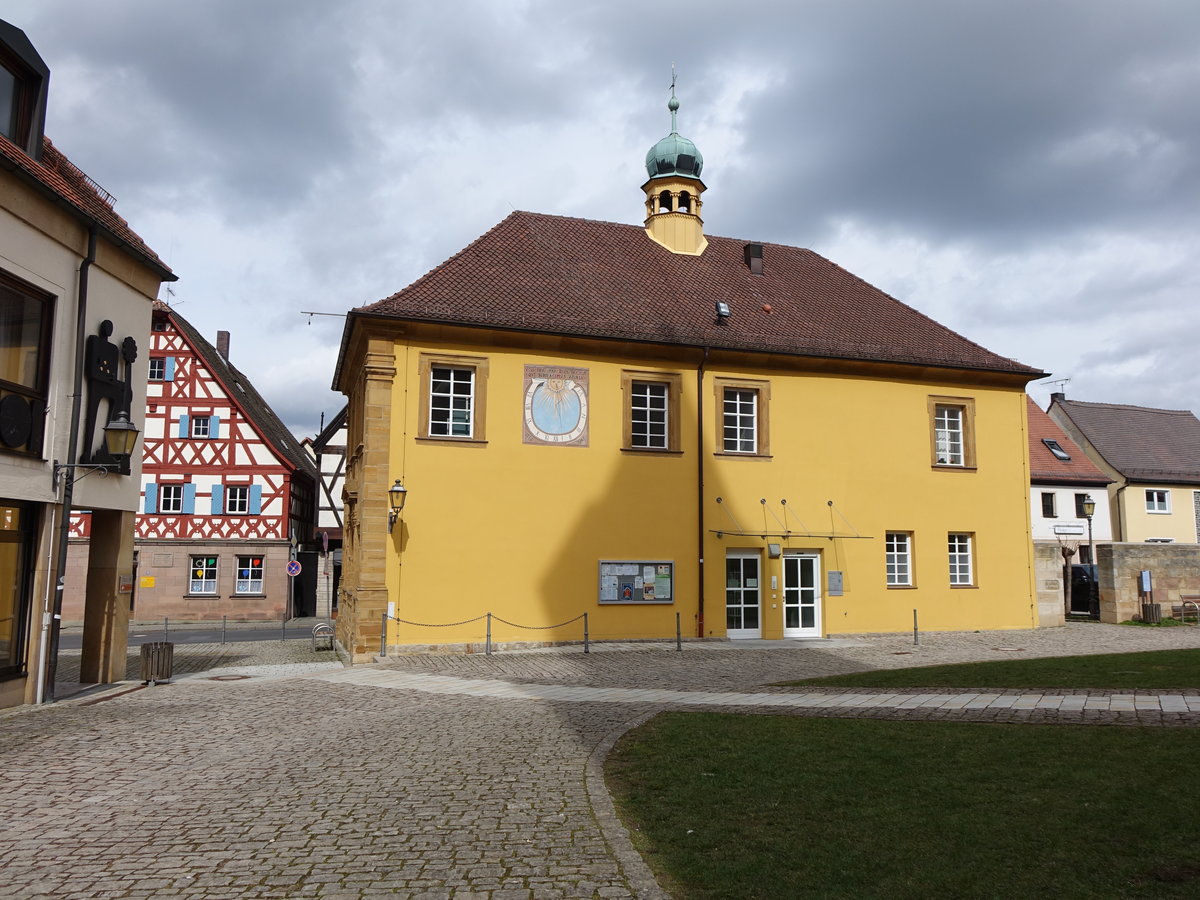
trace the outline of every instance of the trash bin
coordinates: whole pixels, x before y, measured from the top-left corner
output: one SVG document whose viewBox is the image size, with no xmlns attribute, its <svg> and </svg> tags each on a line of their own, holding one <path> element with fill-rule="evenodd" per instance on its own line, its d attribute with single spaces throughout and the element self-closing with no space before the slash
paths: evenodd
<svg viewBox="0 0 1200 900">
<path fill-rule="evenodd" d="M 1141 603 L 1141 618 L 1144 623 L 1154 623 L 1156 624 L 1161 622 L 1161 604 L 1157 603 Z"/>
<path fill-rule="evenodd" d="M 143 684 L 165 682 L 171 679 L 173 672 L 173 643 L 167 642 L 152 642 L 142 644 L 140 650 L 140 671 Z"/>
</svg>

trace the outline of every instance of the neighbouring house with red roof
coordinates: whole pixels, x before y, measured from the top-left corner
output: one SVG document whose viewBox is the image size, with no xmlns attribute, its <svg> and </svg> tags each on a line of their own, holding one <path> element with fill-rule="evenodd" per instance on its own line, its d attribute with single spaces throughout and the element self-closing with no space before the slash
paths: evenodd
<svg viewBox="0 0 1200 900">
<path fill-rule="evenodd" d="M 678 102 L 671 98 L 672 132 L 648 153 L 639 226 L 516 211 L 459 253 L 398 293 L 349 313 L 333 384 L 348 398 L 343 574 L 339 593 L 338 642 L 357 660 L 394 646 L 574 641 L 664 638 L 805 638 L 861 632 L 981 629 L 1028 628 L 1037 624 L 1030 517 L 1025 385 L 1042 372 L 984 349 L 808 249 L 705 235 L 701 153 L 673 127 Z"/>
<path fill-rule="evenodd" d="M 162 282 L 177 278 L 115 210 L 115 200 L 69 161 L 44 135 L 50 71 L 22 30 L 0 20 L 0 208 L 0 707 L 54 699 L 59 691 L 59 615 L 66 601 L 78 605 L 85 626 L 77 679 L 90 683 L 123 679 L 126 665 L 126 630 L 134 567 L 134 519 L 139 497 L 140 452 L 107 445 L 107 438 L 136 437 L 143 425 L 146 360 L 152 305 Z M 76 578 L 66 573 L 70 511 L 89 509 L 99 532 L 89 564 Z"/>
<path fill-rule="evenodd" d="M 1066 596 L 1073 564 L 1093 564 L 1092 548 L 1096 542 L 1110 542 L 1112 538 L 1107 487 L 1112 479 L 1103 473 L 1082 450 L 1031 398 L 1027 398 L 1030 475 L 1030 505 L 1038 584 L 1039 622 L 1043 625 L 1062 624 L 1068 611 Z M 1074 615 L 1093 615 L 1088 596 L 1083 590 L 1071 593 L 1069 612 Z"/>
<path fill-rule="evenodd" d="M 316 554 L 312 548 L 318 476 L 312 461 L 246 376 L 230 362 L 230 334 L 219 330 L 215 347 L 167 303 L 155 302 L 150 342 L 143 445 L 141 506 L 136 519 L 137 585 L 132 614 L 137 620 L 267 620 L 316 614 Z M 81 559 L 93 529 L 85 514 L 72 523 Z M 305 563 L 295 578 L 287 574 L 290 561 Z M 63 614 L 69 621 L 82 611 L 69 605 Z"/>
</svg>

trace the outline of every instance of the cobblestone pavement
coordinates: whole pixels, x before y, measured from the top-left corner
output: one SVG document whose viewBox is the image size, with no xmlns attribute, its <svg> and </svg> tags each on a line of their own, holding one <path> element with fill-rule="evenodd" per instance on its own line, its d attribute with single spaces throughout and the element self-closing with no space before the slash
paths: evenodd
<svg viewBox="0 0 1200 900">
<path fill-rule="evenodd" d="M 723 693 L 731 710 L 914 718 L 1195 723 L 1197 712 L 1146 711 L 1146 696 L 1130 700 L 1131 709 L 1087 709 L 1095 694 L 1059 694 L 1056 706 L 1007 706 L 956 695 L 933 706 L 931 692 L 913 692 L 890 708 L 851 706 L 845 698 L 879 696 L 873 692 L 818 692 L 840 700 L 823 708 L 777 705 L 815 694 L 768 687 L 781 680 L 857 669 L 1027 655 L 1200 646 L 1200 629 L 1139 629 L 1089 624 L 1045 631 L 925 636 L 915 653 L 910 638 L 866 637 L 822 643 L 733 647 L 717 644 L 607 646 L 485 656 L 403 656 L 374 665 L 296 675 L 309 662 L 251 664 L 188 676 L 169 684 L 0 715 L 0 763 L 8 778 L 0 802 L 0 898 L 368 898 L 372 897 L 507 898 L 657 897 L 661 894 L 614 816 L 600 774 L 604 754 L 623 731 L 669 705 L 695 706 Z M 455 690 L 433 694 L 429 686 L 451 681 Z M 1200 693 L 1176 693 L 1189 709 Z M 630 701 L 632 690 L 658 693 Z"/>
</svg>

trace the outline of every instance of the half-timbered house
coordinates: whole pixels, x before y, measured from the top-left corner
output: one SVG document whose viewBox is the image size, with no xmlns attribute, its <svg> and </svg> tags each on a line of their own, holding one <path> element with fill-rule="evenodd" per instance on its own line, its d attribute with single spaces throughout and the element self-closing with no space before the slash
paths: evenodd
<svg viewBox="0 0 1200 900">
<path fill-rule="evenodd" d="M 316 574 L 316 614 L 320 616 L 333 616 L 336 612 L 337 591 L 340 580 L 343 528 L 343 512 L 342 493 L 345 475 L 347 407 L 343 407 L 323 427 L 315 439 L 305 439 L 302 444 L 313 460 L 319 472 L 320 481 L 317 520 L 316 553 L 313 558 Z"/>
<path fill-rule="evenodd" d="M 133 615 L 137 619 L 262 619 L 313 613 L 312 579 L 292 579 L 287 566 L 313 538 L 318 480 L 314 464 L 246 376 L 229 362 L 229 333 L 218 332 L 216 348 L 165 303 L 155 302 L 151 334 L 143 454 L 141 507 L 136 522 L 138 576 Z M 86 538 L 87 522 L 81 517 L 76 535 Z"/>
</svg>

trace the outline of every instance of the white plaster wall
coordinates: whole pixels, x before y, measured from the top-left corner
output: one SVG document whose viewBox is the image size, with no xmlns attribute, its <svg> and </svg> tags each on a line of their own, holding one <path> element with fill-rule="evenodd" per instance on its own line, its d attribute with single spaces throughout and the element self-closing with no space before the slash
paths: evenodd
<svg viewBox="0 0 1200 900">
<path fill-rule="evenodd" d="M 1056 486 L 1052 485 L 1032 485 L 1030 493 L 1030 503 L 1033 539 L 1037 541 L 1054 541 L 1060 536 L 1065 539 L 1087 543 L 1087 519 L 1075 516 L 1075 497 L 1077 493 L 1090 494 L 1096 504 L 1092 525 L 1094 543 L 1112 541 L 1111 517 L 1109 511 L 1109 498 L 1105 487 Z M 1042 516 L 1042 493 L 1053 493 L 1056 498 L 1057 517 L 1052 518 Z M 1056 535 L 1055 526 L 1075 526 L 1079 533 L 1067 535 Z"/>
</svg>

